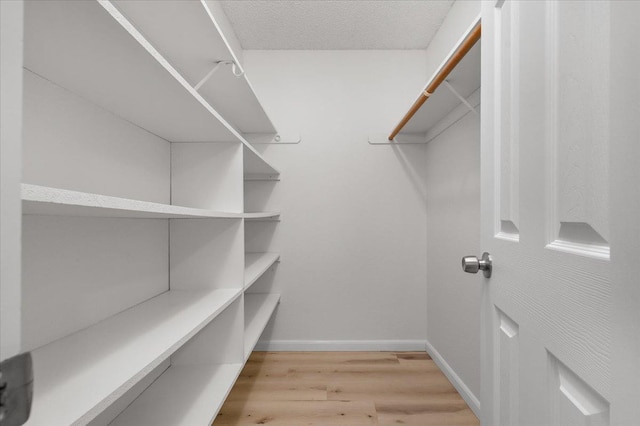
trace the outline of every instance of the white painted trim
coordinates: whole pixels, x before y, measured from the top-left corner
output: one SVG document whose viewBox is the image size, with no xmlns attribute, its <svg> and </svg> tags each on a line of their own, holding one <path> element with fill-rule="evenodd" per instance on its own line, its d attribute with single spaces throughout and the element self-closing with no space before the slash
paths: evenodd
<svg viewBox="0 0 640 426">
<path fill-rule="evenodd" d="M 506 241 L 515 242 L 519 242 L 519 234 L 510 233 L 504 232 L 500 232 L 496 233 L 494 237 L 497 239 L 500 239 Z"/>
<path fill-rule="evenodd" d="M 480 400 L 476 397 L 462 380 L 433 346 L 427 341 L 425 343 L 426 351 L 440 369 L 451 382 L 477 417 L 481 419 L 481 407 Z"/>
<path fill-rule="evenodd" d="M 254 350 L 261 351 L 361 351 L 425 351 L 426 345 L 426 340 L 276 340 L 272 341 L 259 341 Z"/>
<path fill-rule="evenodd" d="M 610 247 L 605 245 L 589 244 L 585 244 L 568 241 L 558 240 L 553 241 L 545 246 L 545 248 L 582 256 L 608 261 L 610 260 Z"/>
</svg>

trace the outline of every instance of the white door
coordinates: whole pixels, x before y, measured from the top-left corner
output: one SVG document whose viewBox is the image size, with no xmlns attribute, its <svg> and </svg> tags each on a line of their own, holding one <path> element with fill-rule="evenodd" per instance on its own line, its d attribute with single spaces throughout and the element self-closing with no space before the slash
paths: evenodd
<svg viewBox="0 0 640 426">
<path fill-rule="evenodd" d="M 483 425 L 554 425 L 561 426 L 640 425 L 640 285 L 635 268 L 640 269 L 640 125 L 640 33 L 637 18 L 640 14 L 640 1 L 484 1 L 482 17 L 482 247 L 493 256 L 492 278 L 483 280 L 482 409 Z"/>
</svg>

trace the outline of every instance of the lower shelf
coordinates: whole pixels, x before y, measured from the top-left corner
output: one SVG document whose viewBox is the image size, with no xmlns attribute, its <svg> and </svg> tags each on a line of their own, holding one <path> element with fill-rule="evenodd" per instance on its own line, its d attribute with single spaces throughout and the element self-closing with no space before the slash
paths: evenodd
<svg viewBox="0 0 640 426">
<path fill-rule="evenodd" d="M 254 253 L 245 253 L 245 289 L 249 288 L 253 284 L 276 262 L 280 259 L 280 254 L 270 252 L 260 253 L 252 252 Z"/>
<path fill-rule="evenodd" d="M 276 294 L 245 294 L 245 332 L 244 336 L 245 348 L 245 362 L 237 363 L 201 365 L 172 365 L 111 423 L 110 426 L 136 426 L 140 425 L 171 426 L 177 425 L 188 426 L 207 426 L 213 422 L 233 386 L 253 348 L 279 302 L 280 296 Z"/>
<path fill-rule="evenodd" d="M 245 357 L 245 361 L 249 357 L 280 300 L 280 294 L 275 294 L 245 293 L 245 333 L 244 337 Z"/>
<path fill-rule="evenodd" d="M 169 368 L 124 411 L 110 424 L 115 426 L 134 425 L 174 426 L 181 425 L 187 426 L 210 425 L 216 416 L 242 369 L 243 364 L 198 365 L 174 365 Z"/>
<path fill-rule="evenodd" d="M 250 212 L 244 213 L 244 217 L 246 221 L 274 221 L 279 219 L 280 212 L 276 211 L 270 212 Z"/>
<path fill-rule="evenodd" d="M 85 329 L 32 351 L 35 380 L 32 410 L 27 425 L 46 425 L 55 419 L 55 424 L 86 424 L 102 412 L 228 307 L 241 293 L 241 289 L 220 289 L 205 291 L 169 291 Z"/>
</svg>

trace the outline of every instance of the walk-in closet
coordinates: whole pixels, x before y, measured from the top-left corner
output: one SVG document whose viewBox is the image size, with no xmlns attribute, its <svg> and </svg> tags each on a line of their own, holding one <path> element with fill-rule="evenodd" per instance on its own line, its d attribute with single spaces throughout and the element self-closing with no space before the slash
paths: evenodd
<svg viewBox="0 0 640 426">
<path fill-rule="evenodd" d="M 315 426 L 403 425 L 514 426 L 632 426 L 640 424 L 640 288 L 635 270 L 640 252 L 640 168 L 640 73 L 639 26 L 640 0 L 405 0 L 0 0 L 0 250 L 0 426 L 230 426 L 234 425 Z"/>
</svg>

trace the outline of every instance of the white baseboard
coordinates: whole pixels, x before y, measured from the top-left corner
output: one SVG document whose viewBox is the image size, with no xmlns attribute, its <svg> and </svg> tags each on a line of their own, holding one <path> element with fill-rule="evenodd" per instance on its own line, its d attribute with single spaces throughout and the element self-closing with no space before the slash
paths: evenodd
<svg viewBox="0 0 640 426">
<path fill-rule="evenodd" d="M 426 340 L 319 340 L 275 340 L 273 341 L 259 341 L 254 350 L 261 351 L 425 351 Z"/>
<path fill-rule="evenodd" d="M 476 397 L 462 380 L 455 372 L 434 347 L 426 340 L 426 351 L 431 357 L 436 364 L 445 375 L 452 383 L 456 389 L 477 417 L 481 419 L 481 407 L 479 399 Z"/>
</svg>

